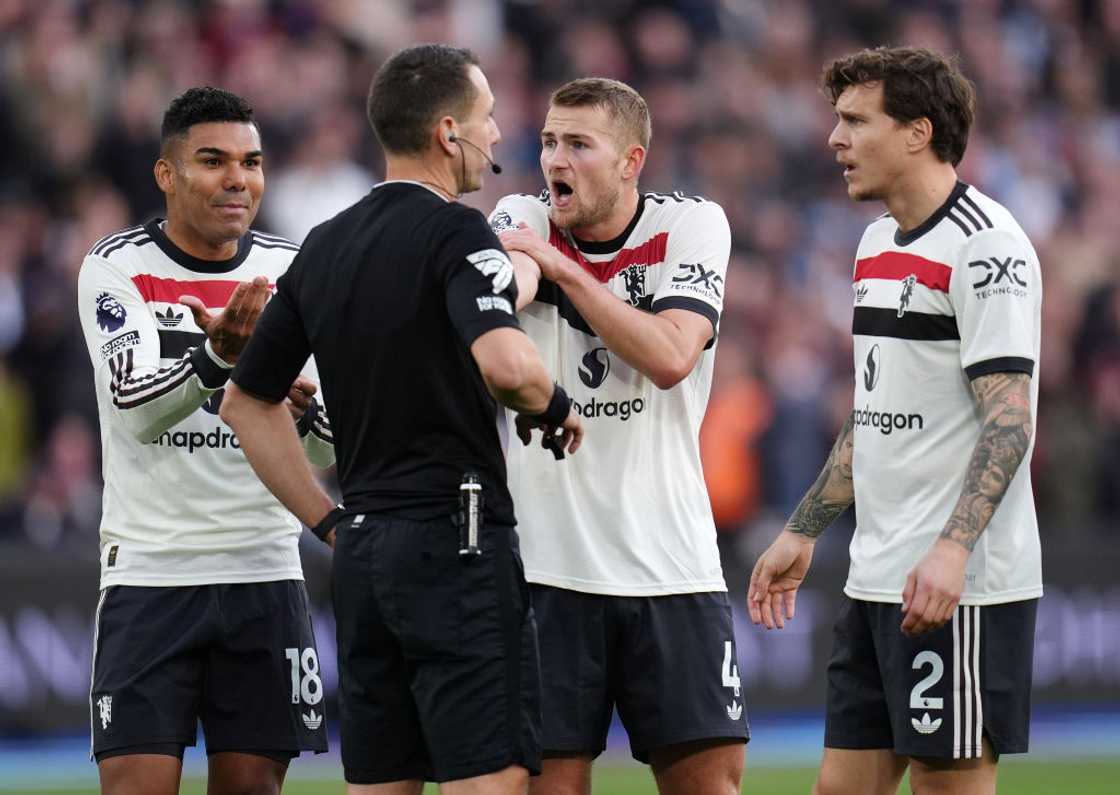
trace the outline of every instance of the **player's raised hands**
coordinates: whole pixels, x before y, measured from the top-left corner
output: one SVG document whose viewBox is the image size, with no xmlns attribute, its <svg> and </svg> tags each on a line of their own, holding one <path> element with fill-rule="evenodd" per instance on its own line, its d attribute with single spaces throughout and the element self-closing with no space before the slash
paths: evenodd
<svg viewBox="0 0 1120 795">
<path fill-rule="evenodd" d="M 207 336 L 215 354 L 228 363 L 235 363 L 245 346 L 270 295 L 268 279 L 263 276 L 257 276 L 250 282 L 242 282 L 237 285 L 226 307 L 219 314 L 208 310 L 201 300 L 195 296 L 181 295 L 178 302 L 190 309 L 198 326 Z"/>
<path fill-rule="evenodd" d="M 909 636 L 915 636 L 937 629 L 951 619 L 959 603 L 964 586 L 965 570 L 969 554 L 968 549 L 955 541 L 940 537 L 916 566 L 909 572 L 903 592 L 901 632 Z"/>
<path fill-rule="evenodd" d="M 784 529 L 755 564 L 748 588 L 748 610 L 753 623 L 763 625 L 768 629 L 784 629 L 785 621 L 794 619 L 797 590 L 803 581 L 812 560 L 814 539 Z"/>
</svg>

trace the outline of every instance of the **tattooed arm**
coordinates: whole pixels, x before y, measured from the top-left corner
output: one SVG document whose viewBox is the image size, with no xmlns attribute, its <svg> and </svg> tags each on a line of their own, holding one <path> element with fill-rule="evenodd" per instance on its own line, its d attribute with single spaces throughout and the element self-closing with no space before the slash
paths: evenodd
<svg viewBox="0 0 1120 795">
<path fill-rule="evenodd" d="M 979 402 L 984 419 L 984 425 L 969 462 L 961 495 L 940 537 L 954 541 L 970 551 L 987 526 L 1026 454 L 1033 431 L 1030 400 L 1030 376 L 1023 373 L 997 373 L 979 377 L 972 382 L 972 388 Z"/>
<path fill-rule="evenodd" d="M 785 530 L 814 540 L 842 513 L 854 502 L 854 491 L 852 471 L 854 415 L 850 414 L 841 431 L 818 478 L 803 497 L 785 526 Z"/>
<path fill-rule="evenodd" d="M 919 634 L 939 627 L 951 618 L 960 600 L 968 556 L 986 528 L 1025 456 L 1033 433 L 1030 398 L 1030 376 L 1023 373 L 994 373 L 973 379 L 972 388 L 978 400 L 983 420 L 983 426 L 969 461 L 960 497 L 938 540 L 908 576 L 903 595 L 903 633 Z"/>
<path fill-rule="evenodd" d="M 779 536 L 756 562 L 748 589 L 748 607 L 753 623 L 784 629 L 784 620 L 793 618 L 797 591 L 809 568 L 815 539 L 855 501 L 852 470 L 854 417 L 850 414 L 839 435 L 819 476 L 801 500 Z"/>
</svg>

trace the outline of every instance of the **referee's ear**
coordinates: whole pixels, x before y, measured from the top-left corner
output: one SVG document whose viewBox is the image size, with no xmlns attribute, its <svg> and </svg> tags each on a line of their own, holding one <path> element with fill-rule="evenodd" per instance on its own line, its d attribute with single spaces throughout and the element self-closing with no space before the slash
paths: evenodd
<svg viewBox="0 0 1120 795">
<path fill-rule="evenodd" d="M 458 132 L 455 119 L 451 116 L 445 116 L 440 119 L 436 129 L 436 138 L 441 150 L 448 156 L 453 157 L 459 153 L 459 147 L 456 143 Z"/>
</svg>

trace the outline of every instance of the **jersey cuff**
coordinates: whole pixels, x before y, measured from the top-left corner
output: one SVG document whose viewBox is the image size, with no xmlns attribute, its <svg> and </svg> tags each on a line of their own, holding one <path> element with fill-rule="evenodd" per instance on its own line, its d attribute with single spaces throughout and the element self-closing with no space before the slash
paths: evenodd
<svg viewBox="0 0 1120 795">
<path fill-rule="evenodd" d="M 671 296 L 655 300 L 650 309 L 655 314 L 668 309 L 681 309 L 694 312 L 707 318 L 712 324 L 712 336 L 705 345 L 705 351 L 713 346 L 718 335 L 718 326 L 720 315 L 718 310 L 706 302 L 699 299 L 681 296 Z"/>
<path fill-rule="evenodd" d="M 1033 377 L 1034 363 L 1032 359 L 1020 357 L 1000 357 L 975 363 L 965 368 L 965 373 L 970 380 L 974 380 L 979 377 L 995 373 L 1006 372 L 1024 373 Z"/>
<path fill-rule="evenodd" d="M 190 354 L 190 361 L 203 386 L 209 389 L 219 389 L 227 382 L 232 368 L 218 366 L 213 357 L 207 350 L 208 343 L 193 349 Z"/>
<path fill-rule="evenodd" d="M 228 370 L 232 370 L 235 365 L 225 361 L 214 351 L 210 340 L 207 338 L 204 343 L 204 349 L 214 363 L 223 369 Z"/>
</svg>

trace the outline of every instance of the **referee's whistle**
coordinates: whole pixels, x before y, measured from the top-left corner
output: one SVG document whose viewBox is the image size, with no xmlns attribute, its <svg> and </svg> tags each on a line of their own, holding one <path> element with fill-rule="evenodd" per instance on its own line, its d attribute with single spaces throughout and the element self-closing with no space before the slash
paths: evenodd
<svg viewBox="0 0 1120 795">
<path fill-rule="evenodd" d="M 477 475 L 473 473 L 467 473 L 463 476 L 460 486 L 460 509 L 462 520 L 460 524 L 460 545 L 459 552 L 460 556 L 477 556 L 481 554 L 478 540 L 482 509 L 482 487 Z"/>
</svg>

